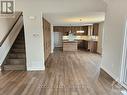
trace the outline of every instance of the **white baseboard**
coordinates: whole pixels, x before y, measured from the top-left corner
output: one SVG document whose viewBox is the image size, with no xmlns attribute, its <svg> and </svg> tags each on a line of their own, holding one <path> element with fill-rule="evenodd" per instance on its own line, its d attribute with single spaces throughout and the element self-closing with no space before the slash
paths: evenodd
<svg viewBox="0 0 127 95">
<path fill-rule="evenodd" d="M 29 67 L 28 66 L 27 71 L 44 71 L 45 69 L 45 67 Z"/>
<path fill-rule="evenodd" d="M 124 91 L 121 91 L 121 94 L 123 95 L 127 95 L 127 91 L 126 90 L 122 90 Z"/>
</svg>

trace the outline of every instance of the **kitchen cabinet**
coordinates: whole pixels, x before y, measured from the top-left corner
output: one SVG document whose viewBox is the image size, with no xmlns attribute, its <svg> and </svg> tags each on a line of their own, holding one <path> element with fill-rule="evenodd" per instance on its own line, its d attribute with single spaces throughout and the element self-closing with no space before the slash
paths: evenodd
<svg viewBox="0 0 127 95">
<path fill-rule="evenodd" d="M 94 24 L 93 25 L 93 31 L 92 35 L 97 36 L 98 34 L 99 29 L 99 25 L 100 24 L 96 23 Z"/>
<path fill-rule="evenodd" d="M 88 41 L 88 49 L 91 53 L 92 52 L 96 53 L 97 51 L 97 41 Z"/>
<path fill-rule="evenodd" d="M 54 27 L 54 32 L 62 32 L 64 36 L 68 35 L 68 34 L 71 29 L 72 33 L 74 33 L 76 35 L 88 35 L 88 26 L 70 26 L 72 27 L 68 26 L 54 26 L 53 29 Z M 78 33 L 76 32 L 81 30 L 85 31 L 83 32 L 85 33 Z"/>
<path fill-rule="evenodd" d="M 63 41 L 63 51 L 77 51 L 78 50 L 77 41 Z"/>
<path fill-rule="evenodd" d="M 80 40 L 76 41 L 78 42 L 78 49 L 85 49 L 85 45 L 83 44 L 85 44 L 84 40 Z"/>
<path fill-rule="evenodd" d="M 71 28 L 66 26 L 64 26 L 63 29 L 63 35 L 67 36 L 68 35 Z"/>
<path fill-rule="evenodd" d="M 82 27 L 78 26 L 75 30 L 75 34 L 78 36 L 88 35 L 88 26 L 80 26 Z M 80 30 L 85 32 L 83 33 L 77 33 L 77 31 L 81 31 Z"/>
<path fill-rule="evenodd" d="M 84 50 L 96 53 L 97 51 L 97 41 L 83 40 L 79 40 L 77 41 L 78 45 L 78 49 Z"/>
<path fill-rule="evenodd" d="M 44 54 L 45 62 L 50 54 L 51 48 L 51 26 L 49 22 L 45 19 L 43 17 L 43 26 L 44 40 Z"/>
<path fill-rule="evenodd" d="M 83 45 L 85 50 L 88 51 L 88 44 L 89 42 L 85 40 L 83 40 Z"/>
<path fill-rule="evenodd" d="M 97 40 L 91 40 L 91 39 L 87 39 L 87 37 L 89 38 L 90 35 L 91 37 L 98 36 L 98 31 L 99 31 L 99 24 L 98 23 L 96 23 L 92 25 L 89 25 L 89 26 L 71 26 L 71 27 L 70 26 L 54 26 L 54 32 L 62 32 L 63 36 L 68 36 L 70 29 L 75 36 L 78 36 L 80 38 L 81 37 L 81 39 L 78 40 L 77 38 L 77 47 L 78 49 L 84 49 L 84 50 L 88 50 L 92 52 L 97 52 L 97 44 L 98 43 Z M 80 31 L 81 30 L 81 31 L 84 31 L 84 33 L 77 33 L 77 31 Z M 85 40 L 84 39 L 82 39 L 82 36 L 87 36 L 87 37 L 83 37 L 86 38 Z"/>
<path fill-rule="evenodd" d="M 63 32 L 64 31 L 64 27 L 62 26 L 54 26 L 53 28 L 54 32 Z"/>
</svg>

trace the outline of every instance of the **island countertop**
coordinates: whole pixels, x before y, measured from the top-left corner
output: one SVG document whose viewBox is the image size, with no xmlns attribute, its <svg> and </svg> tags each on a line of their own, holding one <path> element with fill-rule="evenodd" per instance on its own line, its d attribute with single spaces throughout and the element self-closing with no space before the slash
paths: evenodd
<svg viewBox="0 0 127 95">
<path fill-rule="evenodd" d="M 77 43 L 79 41 L 75 41 L 63 40 L 63 43 Z"/>
</svg>

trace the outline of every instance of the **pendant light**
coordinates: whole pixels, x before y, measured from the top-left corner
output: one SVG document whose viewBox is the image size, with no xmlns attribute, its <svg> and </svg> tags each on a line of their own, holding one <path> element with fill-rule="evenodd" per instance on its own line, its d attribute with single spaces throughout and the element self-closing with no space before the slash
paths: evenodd
<svg viewBox="0 0 127 95">
<path fill-rule="evenodd" d="M 72 32 L 72 28 L 70 23 L 70 29 L 69 34 L 73 33 Z"/>
<path fill-rule="evenodd" d="M 77 33 L 84 33 L 84 30 L 81 29 L 82 19 L 80 19 L 80 30 L 77 31 Z"/>
</svg>

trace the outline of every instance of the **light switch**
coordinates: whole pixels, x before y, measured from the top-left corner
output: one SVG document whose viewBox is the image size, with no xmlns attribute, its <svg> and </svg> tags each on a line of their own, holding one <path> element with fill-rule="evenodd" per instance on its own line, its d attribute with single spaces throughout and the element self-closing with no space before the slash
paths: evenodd
<svg viewBox="0 0 127 95">
<path fill-rule="evenodd" d="M 34 37 L 39 37 L 39 34 L 33 34 Z"/>
<path fill-rule="evenodd" d="M 34 16 L 29 16 L 30 21 L 31 20 L 35 20 L 36 17 Z"/>
</svg>

